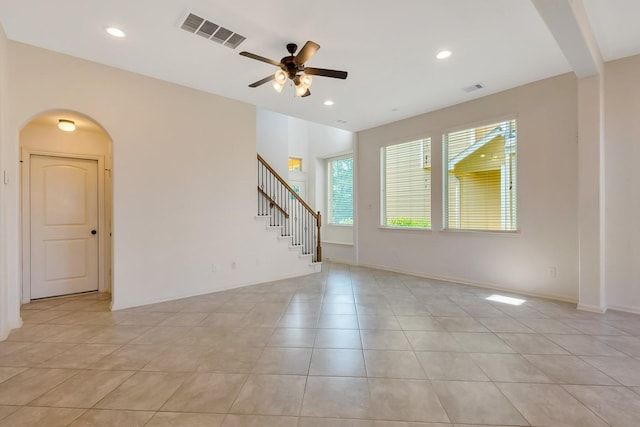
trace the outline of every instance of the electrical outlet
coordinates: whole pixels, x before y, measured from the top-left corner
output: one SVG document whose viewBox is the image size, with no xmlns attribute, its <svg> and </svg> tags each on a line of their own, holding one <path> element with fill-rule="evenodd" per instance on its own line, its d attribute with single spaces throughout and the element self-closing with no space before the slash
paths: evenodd
<svg viewBox="0 0 640 427">
<path fill-rule="evenodd" d="M 557 269 L 555 266 L 552 266 L 548 267 L 548 274 L 550 278 L 556 278 L 557 276 Z"/>
</svg>

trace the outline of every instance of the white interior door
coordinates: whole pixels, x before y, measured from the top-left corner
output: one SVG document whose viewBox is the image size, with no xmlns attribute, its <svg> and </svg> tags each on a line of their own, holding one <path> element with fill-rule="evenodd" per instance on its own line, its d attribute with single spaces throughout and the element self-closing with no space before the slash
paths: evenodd
<svg viewBox="0 0 640 427">
<path fill-rule="evenodd" d="M 30 175 L 31 299 L 35 299 L 98 290 L 98 165 L 96 160 L 31 155 L 30 160 Z"/>
</svg>

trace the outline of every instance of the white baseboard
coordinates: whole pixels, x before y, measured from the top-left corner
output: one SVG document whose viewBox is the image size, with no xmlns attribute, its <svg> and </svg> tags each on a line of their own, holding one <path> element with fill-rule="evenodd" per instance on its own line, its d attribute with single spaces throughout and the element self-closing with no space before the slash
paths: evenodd
<svg viewBox="0 0 640 427">
<path fill-rule="evenodd" d="M 620 311 L 637 314 L 640 314 L 640 307 L 629 306 L 614 304 L 608 304 L 607 308 L 611 310 L 615 310 Z"/>
<path fill-rule="evenodd" d="M 390 267 L 364 264 L 358 264 L 361 266 L 386 271 L 404 274 L 423 278 L 443 281 L 472 286 L 487 289 L 523 295 L 533 297 L 577 304 L 577 300 L 571 297 L 562 295 L 536 293 L 524 290 L 498 286 L 481 282 L 470 281 L 468 280 L 456 278 L 430 275 L 396 269 Z"/>
<path fill-rule="evenodd" d="M 607 307 L 597 306 L 579 303 L 577 306 L 578 311 L 579 310 L 596 313 L 601 314 L 602 314 L 606 313 L 607 309 Z"/>
</svg>

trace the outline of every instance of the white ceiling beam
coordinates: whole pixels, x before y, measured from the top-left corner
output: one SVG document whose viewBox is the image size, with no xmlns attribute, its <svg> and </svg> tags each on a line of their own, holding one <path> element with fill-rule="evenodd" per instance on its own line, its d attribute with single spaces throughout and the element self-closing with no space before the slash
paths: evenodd
<svg viewBox="0 0 640 427">
<path fill-rule="evenodd" d="M 601 74 L 603 70 L 603 60 L 585 10 L 582 0 L 531 0 L 554 37 L 567 60 L 578 78 L 583 78 Z"/>
</svg>

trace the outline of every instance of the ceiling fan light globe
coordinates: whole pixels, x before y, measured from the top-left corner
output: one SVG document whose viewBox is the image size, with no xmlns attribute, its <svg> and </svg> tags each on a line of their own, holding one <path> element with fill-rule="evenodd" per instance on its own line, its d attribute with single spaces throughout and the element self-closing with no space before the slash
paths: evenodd
<svg viewBox="0 0 640 427">
<path fill-rule="evenodd" d="M 283 84 L 287 79 L 287 74 L 282 70 L 280 69 L 275 72 L 275 81 L 280 84 Z"/>
<path fill-rule="evenodd" d="M 306 93 L 308 89 L 307 87 L 303 87 L 303 85 L 299 84 L 300 85 L 296 85 L 295 90 L 296 96 L 301 97 Z"/>
<path fill-rule="evenodd" d="M 277 81 L 274 81 L 272 84 L 273 88 L 279 93 L 281 93 L 284 87 L 285 86 Z"/>
<path fill-rule="evenodd" d="M 300 84 L 304 87 L 308 89 L 311 85 L 313 80 L 311 75 L 305 75 L 302 75 L 300 79 Z"/>
</svg>

